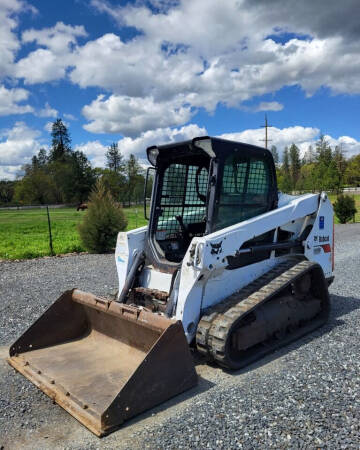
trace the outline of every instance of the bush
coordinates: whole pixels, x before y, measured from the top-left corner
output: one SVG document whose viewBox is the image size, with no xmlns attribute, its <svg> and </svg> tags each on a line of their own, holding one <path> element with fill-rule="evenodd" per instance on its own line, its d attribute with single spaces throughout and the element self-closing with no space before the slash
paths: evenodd
<svg viewBox="0 0 360 450">
<path fill-rule="evenodd" d="M 344 224 L 352 219 L 357 211 L 355 204 L 355 200 L 353 197 L 346 195 L 339 195 L 336 202 L 334 204 L 334 211 L 340 222 Z"/>
<path fill-rule="evenodd" d="M 127 221 L 120 204 L 116 203 L 110 193 L 105 188 L 101 180 L 98 180 L 94 189 L 91 193 L 89 198 L 88 207 L 82 223 L 78 225 L 78 229 L 82 243 L 87 250 L 91 253 L 99 253 L 112 250 L 115 246 L 118 232 L 124 230 L 127 225 Z"/>
</svg>

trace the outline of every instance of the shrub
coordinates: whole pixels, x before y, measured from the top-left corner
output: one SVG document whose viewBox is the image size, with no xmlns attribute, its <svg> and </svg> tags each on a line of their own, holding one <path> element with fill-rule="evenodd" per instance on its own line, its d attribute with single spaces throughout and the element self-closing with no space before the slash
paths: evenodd
<svg viewBox="0 0 360 450">
<path fill-rule="evenodd" d="M 337 201 L 334 204 L 334 211 L 340 222 L 344 224 L 352 219 L 357 211 L 355 204 L 355 199 L 350 196 L 341 194 L 337 197 Z"/>
<path fill-rule="evenodd" d="M 82 223 L 78 225 L 78 229 L 82 243 L 87 250 L 91 253 L 99 253 L 112 250 L 116 244 L 117 233 L 125 229 L 127 225 L 127 221 L 122 208 L 120 204 L 116 202 L 111 195 L 105 188 L 101 180 L 98 180 L 94 189 L 91 193 L 89 198 L 88 207 Z"/>
</svg>

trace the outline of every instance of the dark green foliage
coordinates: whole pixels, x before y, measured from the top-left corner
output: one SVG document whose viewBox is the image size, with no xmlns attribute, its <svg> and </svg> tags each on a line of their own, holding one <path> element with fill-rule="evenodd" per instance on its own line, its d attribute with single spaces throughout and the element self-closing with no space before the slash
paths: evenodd
<svg viewBox="0 0 360 450">
<path fill-rule="evenodd" d="M 117 143 L 112 143 L 109 148 L 106 154 L 107 161 L 107 165 L 109 169 L 117 173 L 122 171 L 124 168 L 123 157 L 120 152 Z"/>
<path fill-rule="evenodd" d="M 98 168 L 97 171 L 106 189 L 112 194 L 113 198 L 117 201 L 122 201 L 124 204 L 124 200 L 126 189 L 126 179 L 124 173 L 120 172 L 115 172 L 114 170 L 106 169 L 102 169 Z"/>
<path fill-rule="evenodd" d="M 112 250 L 115 246 L 118 232 L 125 230 L 127 223 L 126 218 L 120 204 L 115 202 L 110 192 L 106 190 L 101 180 L 97 180 L 94 191 L 90 194 L 88 208 L 83 221 L 78 227 L 80 238 L 85 248 L 92 253 L 99 253 Z"/>
<path fill-rule="evenodd" d="M 345 223 L 353 219 L 355 214 L 357 210 L 355 206 L 355 199 L 348 195 L 339 195 L 336 202 L 333 205 L 335 213 L 341 223 Z"/>
<path fill-rule="evenodd" d="M 56 200 L 55 193 L 55 187 L 54 182 L 51 176 L 40 169 L 33 169 L 30 173 L 26 175 L 16 184 L 14 198 L 15 201 L 23 204 L 47 204 L 52 203 Z"/>
<path fill-rule="evenodd" d="M 333 156 L 332 155 L 332 150 L 328 142 L 325 138 L 325 136 L 321 134 L 319 139 L 316 144 L 316 158 L 317 162 L 322 163 L 326 166 L 328 166 L 332 160 Z"/>
<path fill-rule="evenodd" d="M 64 124 L 61 119 L 58 118 L 53 124 L 51 133 L 52 137 L 52 147 L 50 151 L 49 160 L 52 161 L 65 161 L 66 157 L 71 151 L 71 141 L 69 133 L 66 126 Z"/>
<path fill-rule="evenodd" d="M 283 155 L 283 162 L 281 168 L 281 177 L 279 177 L 278 184 L 280 190 L 284 192 L 290 192 L 292 191 L 292 187 L 290 171 L 289 152 L 288 147 L 285 147 Z"/>
<path fill-rule="evenodd" d="M 125 166 L 126 186 L 126 194 L 128 201 L 128 205 L 130 206 L 132 201 L 135 201 L 137 203 L 141 201 L 143 197 L 144 181 L 143 170 L 139 164 L 136 157 L 132 153 L 126 162 Z"/>
<path fill-rule="evenodd" d="M 13 198 L 15 187 L 15 181 L 5 180 L 0 180 L 0 205 L 2 204 L 6 204 L 11 202 Z"/>
<path fill-rule="evenodd" d="M 345 159 L 344 153 L 340 147 L 336 147 L 334 152 L 322 134 L 316 144 L 315 152 L 310 145 L 301 161 L 299 148 L 294 144 L 291 145 L 290 150 L 286 147 L 283 154 L 283 163 L 279 171 L 278 183 L 279 187 L 283 192 L 302 191 L 310 191 L 314 192 L 318 191 L 339 192 L 343 184 L 343 180 L 347 178 L 348 164 Z"/>
<path fill-rule="evenodd" d="M 291 180 L 292 188 L 295 189 L 300 176 L 301 165 L 300 154 L 299 148 L 293 143 L 290 148 L 289 152 L 290 166 L 290 176 Z"/>
<path fill-rule="evenodd" d="M 84 153 L 80 151 L 72 152 L 70 160 L 71 176 L 70 183 L 67 184 L 68 201 L 75 202 L 81 202 L 85 201 L 88 197 L 94 185 L 96 180 L 94 170 L 93 170 L 89 161 Z"/>
<path fill-rule="evenodd" d="M 347 165 L 344 176 L 345 180 L 346 183 L 353 186 L 360 186 L 360 154 L 354 156 L 348 160 Z"/>
<path fill-rule="evenodd" d="M 89 161 L 84 153 L 80 151 L 73 151 L 70 146 L 71 142 L 66 126 L 62 123 L 61 119 L 57 119 L 52 128 L 52 147 L 48 156 L 45 149 L 40 149 L 37 155 L 32 156 L 31 164 L 27 164 L 22 167 L 25 176 L 17 182 L 14 199 L 20 203 L 27 204 L 66 203 L 79 203 L 87 200 L 88 196 L 96 181 L 95 171 L 93 170 Z"/>
</svg>

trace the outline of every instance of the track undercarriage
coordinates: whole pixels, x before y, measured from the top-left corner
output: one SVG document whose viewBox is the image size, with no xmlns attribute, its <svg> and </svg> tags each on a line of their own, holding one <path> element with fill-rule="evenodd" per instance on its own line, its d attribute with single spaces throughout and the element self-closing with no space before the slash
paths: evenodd
<svg viewBox="0 0 360 450">
<path fill-rule="evenodd" d="M 306 333 L 311 331 L 326 322 L 330 307 L 326 281 L 320 266 L 312 262 L 289 259 L 241 290 L 232 295 L 207 311 L 202 317 L 198 326 L 196 338 L 197 349 L 202 354 L 224 367 L 232 369 L 238 369 L 245 366 Z"/>
</svg>

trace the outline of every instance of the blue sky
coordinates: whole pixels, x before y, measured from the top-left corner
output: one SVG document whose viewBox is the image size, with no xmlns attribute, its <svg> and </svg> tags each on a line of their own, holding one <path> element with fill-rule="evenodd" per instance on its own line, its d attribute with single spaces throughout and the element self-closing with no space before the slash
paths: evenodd
<svg viewBox="0 0 360 450">
<path fill-rule="evenodd" d="M 332 145 L 341 145 L 349 157 L 360 152 L 359 112 L 360 108 L 360 29 L 358 25 L 360 6 L 356 0 L 318 2 L 287 0 L 272 0 L 270 9 L 266 0 L 151 0 L 126 1 L 80 0 L 47 1 L 43 0 L 0 0 L 0 178 L 14 179 L 21 171 L 21 167 L 42 147 L 48 148 L 51 139 L 49 132 L 52 122 L 58 117 L 62 118 L 69 128 L 74 148 L 84 151 L 94 165 L 102 166 L 107 146 L 116 141 L 124 155 L 135 154 L 142 160 L 147 146 L 185 139 L 204 134 L 215 135 L 262 145 L 264 116 L 266 112 L 272 127 L 268 135 L 281 152 L 285 146 L 295 142 L 304 153 L 316 140 L 322 131 Z"/>
</svg>

